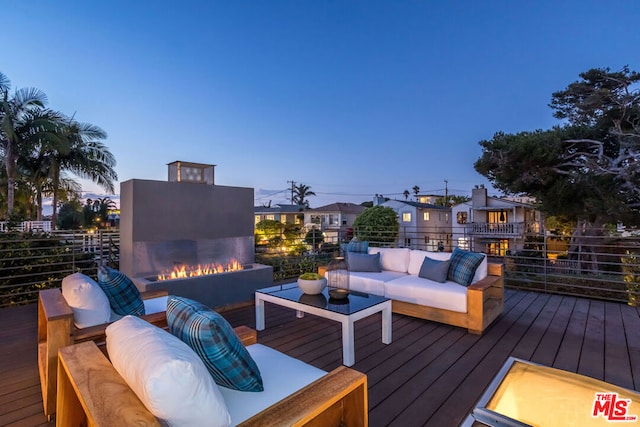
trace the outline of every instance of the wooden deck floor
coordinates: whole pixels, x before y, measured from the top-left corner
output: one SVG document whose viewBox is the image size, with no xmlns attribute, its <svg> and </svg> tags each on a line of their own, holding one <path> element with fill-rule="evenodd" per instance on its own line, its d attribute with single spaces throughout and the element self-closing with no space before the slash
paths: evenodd
<svg viewBox="0 0 640 427">
<path fill-rule="evenodd" d="M 399 315 L 393 315 L 393 344 L 381 344 L 380 314 L 356 322 L 356 363 L 353 367 L 368 374 L 370 426 L 458 426 L 507 358 L 512 356 L 586 375 L 631 389 L 640 390 L 640 310 L 621 304 L 519 291 L 508 291 L 504 314 L 480 337 L 468 334 L 465 330 Z M 0 426 L 32 426 L 49 425 L 43 415 L 36 361 L 36 305 L 0 309 Z M 339 324 L 308 315 L 299 320 L 291 310 L 266 304 L 266 330 L 258 333 L 259 342 L 277 349 L 322 369 L 330 370 L 340 365 L 342 356 Z M 244 324 L 255 327 L 253 306 L 223 313 L 234 326 Z"/>
</svg>

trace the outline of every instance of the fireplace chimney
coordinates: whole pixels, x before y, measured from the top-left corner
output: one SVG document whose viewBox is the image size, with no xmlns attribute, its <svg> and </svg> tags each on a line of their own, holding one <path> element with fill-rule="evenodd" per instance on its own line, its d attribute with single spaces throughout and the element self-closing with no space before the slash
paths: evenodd
<svg viewBox="0 0 640 427">
<path fill-rule="evenodd" d="M 204 164 L 181 161 L 175 161 L 168 164 L 168 182 L 178 182 L 201 183 L 210 185 L 214 185 L 214 171 L 215 165 Z"/>
</svg>

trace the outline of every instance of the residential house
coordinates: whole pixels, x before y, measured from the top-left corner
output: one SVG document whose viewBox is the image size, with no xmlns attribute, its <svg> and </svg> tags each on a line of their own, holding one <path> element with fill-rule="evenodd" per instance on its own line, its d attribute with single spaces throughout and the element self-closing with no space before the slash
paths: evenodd
<svg viewBox="0 0 640 427">
<path fill-rule="evenodd" d="M 254 206 L 254 225 L 255 225 L 264 220 L 273 220 L 288 224 L 302 224 L 304 217 L 302 213 L 305 207 L 302 205 L 275 204 L 273 207 L 269 206 Z"/>
<path fill-rule="evenodd" d="M 422 203 L 404 200 L 390 200 L 379 203 L 383 206 L 392 208 L 398 215 L 399 227 L 398 246 L 433 251 L 451 250 L 451 208 L 427 203 Z M 380 200 L 375 199 L 374 204 Z"/>
<path fill-rule="evenodd" d="M 351 203 L 339 202 L 304 211 L 304 223 L 306 228 L 318 228 L 324 233 L 324 242 L 337 243 L 348 240 L 352 237 L 352 228 L 355 220 L 367 207 Z"/>
<path fill-rule="evenodd" d="M 500 198 L 488 196 L 487 189 L 482 186 L 478 186 L 472 190 L 472 201 L 458 204 L 452 207 L 453 224 L 452 231 L 452 239 L 455 246 L 465 249 L 483 252 L 493 256 L 503 256 L 509 251 L 516 251 L 524 249 L 525 235 L 532 233 L 536 234 L 542 231 L 543 218 L 541 212 L 536 210 L 534 206 L 523 199 Z"/>
</svg>

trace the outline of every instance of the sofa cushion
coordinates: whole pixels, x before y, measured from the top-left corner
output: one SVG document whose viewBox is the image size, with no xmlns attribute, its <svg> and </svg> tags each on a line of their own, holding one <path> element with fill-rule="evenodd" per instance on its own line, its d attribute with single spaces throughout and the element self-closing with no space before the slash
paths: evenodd
<svg viewBox="0 0 640 427">
<path fill-rule="evenodd" d="M 160 420 L 163 425 L 204 425 L 227 426 L 231 421 L 223 396 L 201 360 L 189 346 L 167 332 L 135 316 L 126 316 L 106 328 L 106 341 L 109 357 L 114 367 L 151 413 Z"/>
<path fill-rule="evenodd" d="M 407 273 L 409 264 L 410 254 L 410 249 L 406 248 L 371 248 L 370 246 L 369 251 L 370 254 L 380 253 L 380 261 L 382 270 L 394 271 L 403 273 Z"/>
<path fill-rule="evenodd" d="M 414 275 L 418 275 L 422 266 L 425 257 L 429 256 L 428 257 L 435 260 L 442 261 L 449 260 L 451 256 L 451 252 L 435 252 L 419 250 L 411 250 L 410 255 L 410 260 L 408 269 L 408 273 Z"/>
<path fill-rule="evenodd" d="M 426 256 L 423 261 L 423 264 L 418 275 L 418 277 L 435 281 L 441 283 L 445 282 L 447 279 L 450 262 L 450 260 L 442 261 L 435 260 Z"/>
<path fill-rule="evenodd" d="M 364 253 L 368 253 L 369 242 L 367 241 L 353 241 L 353 240 L 346 244 L 346 252 Z"/>
<path fill-rule="evenodd" d="M 451 281 L 440 283 L 422 278 L 412 275 L 407 275 L 385 283 L 385 297 L 392 299 L 440 309 L 444 309 L 463 313 L 467 313 L 467 287 L 463 286 Z"/>
<path fill-rule="evenodd" d="M 224 397 L 233 425 L 239 424 L 270 406 L 325 375 L 326 372 L 273 349 L 260 344 L 255 344 L 247 347 L 248 351 L 257 364 L 262 374 L 264 388 L 263 392 L 250 393 L 229 389 L 225 387 L 220 387 L 220 391 Z"/>
<path fill-rule="evenodd" d="M 352 252 L 348 254 L 347 259 L 349 271 L 360 272 L 380 272 L 382 271 L 380 263 L 380 253 L 373 254 L 369 254 Z"/>
<path fill-rule="evenodd" d="M 477 269 L 485 258 L 484 254 L 480 253 L 465 251 L 458 248 L 455 248 L 451 256 L 448 275 L 448 279 L 464 286 L 469 286 L 472 282 Z"/>
<path fill-rule="evenodd" d="M 196 301 L 184 297 L 172 296 L 167 301 L 167 321 L 170 332 L 189 345 L 201 358 L 217 384 L 226 387 L 243 391 L 263 391 L 263 384 L 259 369 L 230 325 L 221 315 L 210 308 Z"/>
<path fill-rule="evenodd" d="M 63 278 L 61 288 L 62 294 L 64 298 L 73 311 L 74 323 L 78 328 L 84 328 L 101 324 L 108 323 L 111 317 L 111 307 L 108 299 L 101 287 L 91 278 L 79 272 L 67 276 Z"/>
<path fill-rule="evenodd" d="M 123 315 L 134 315 L 139 316 L 145 314 L 145 307 L 139 291 L 132 281 L 123 273 L 109 267 L 103 266 L 98 269 L 98 283 L 107 296 L 109 300 L 111 307 L 116 314 Z"/>
<path fill-rule="evenodd" d="M 366 293 L 380 296 L 384 296 L 385 292 L 385 283 L 392 280 L 405 276 L 407 274 L 391 271 L 383 271 L 379 273 L 369 272 L 350 272 L 349 285 L 350 290 L 353 290 Z"/>
</svg>

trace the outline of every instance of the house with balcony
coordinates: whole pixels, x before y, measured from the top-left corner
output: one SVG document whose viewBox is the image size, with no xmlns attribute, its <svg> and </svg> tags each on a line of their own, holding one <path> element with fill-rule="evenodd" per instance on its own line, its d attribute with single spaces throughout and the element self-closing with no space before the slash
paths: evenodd
<svg viewBox="0 0 640 427">
<path fill-rule="evenodd" d="M 324 242 L 339 243 L 348 240 L 352 237 L 352 228 L 355 220 L 367 207 L 351 203 L 339 202 L 304 211 L 304 224 L 306 228 L 318 228 L 324 233 Z"/>
<path fill-rule="evenodd" d="M 423 203 L 405 200 L 388 200 L 379 204 L 391 208 L 398 214 L 399 230 L 397 245 L 401 247 L 407 247 L 431 251 L 451 250 L 451 208 L 428 203 Z"/>
<path fill-rule="evenodd" d="M 465 249 L 483 252 L 493 256 L 504 256 L 509 251 L 516 251 L 524 249 L 525 235 L 542 233 L 543 215 L 531 204 L 529 199 L 515 198 L 500 198 L 489 196 L 486 188 L 479 186 L 472 190 L 472 201 L 458 204 L 452 207 L 452 238 L 454 246 Z"/>
</svg>

